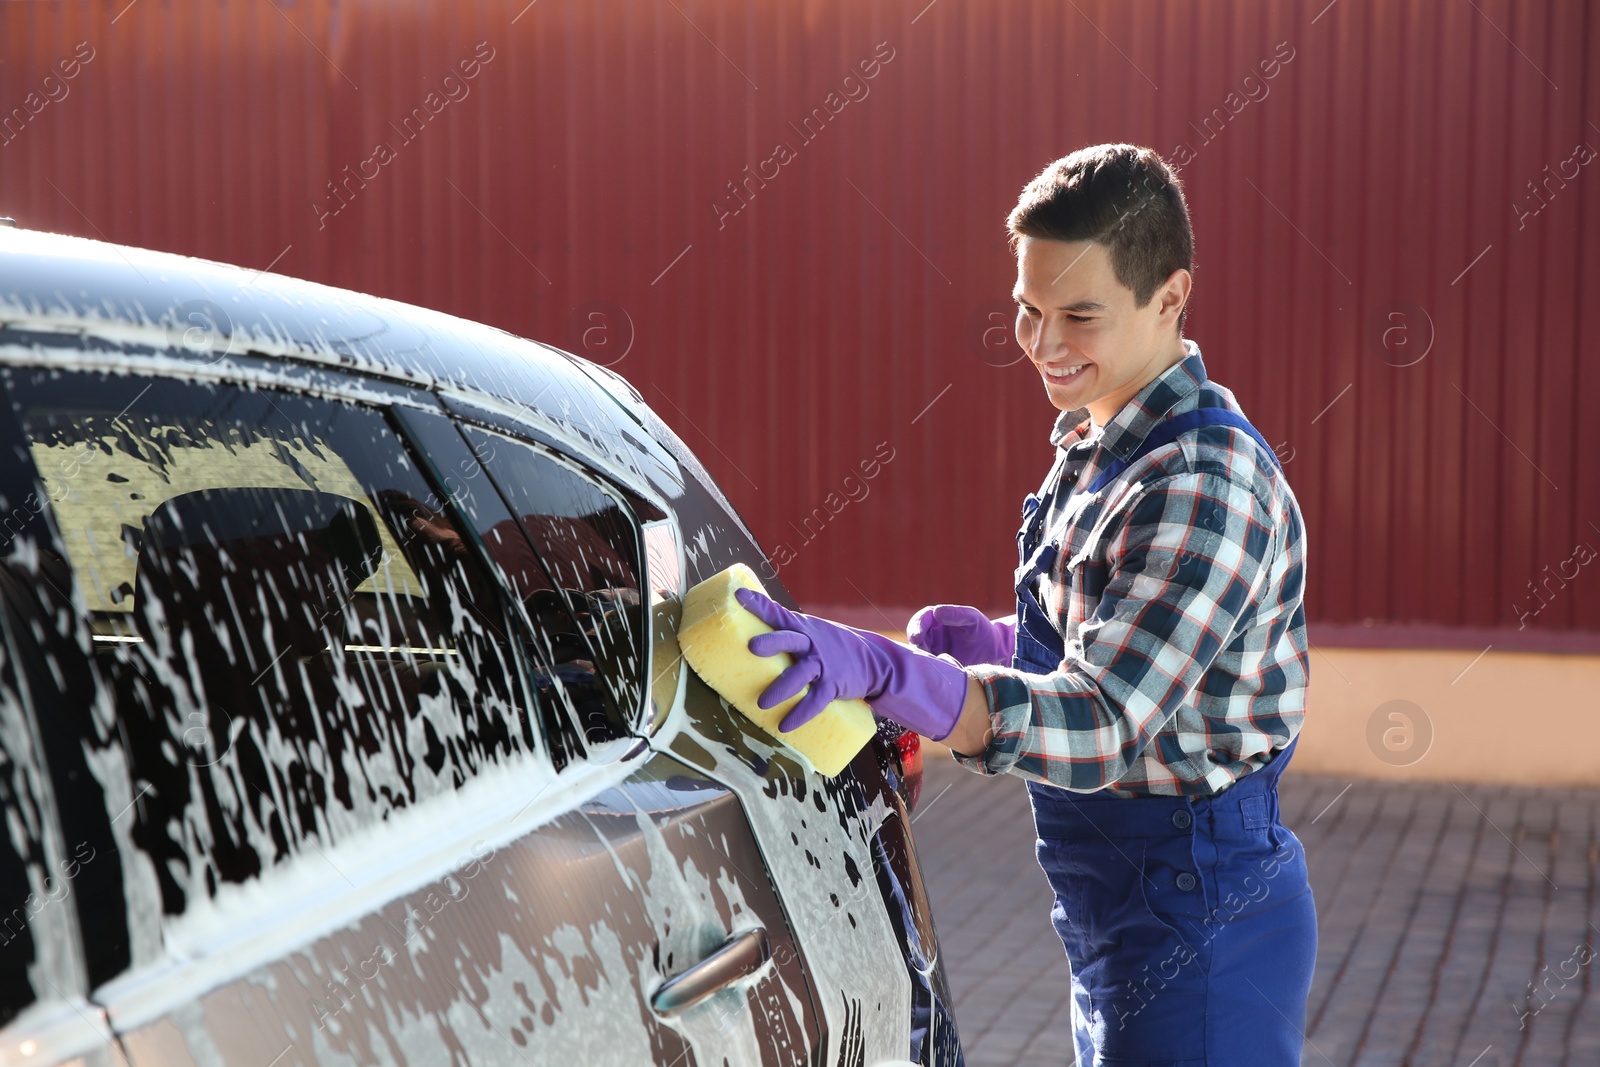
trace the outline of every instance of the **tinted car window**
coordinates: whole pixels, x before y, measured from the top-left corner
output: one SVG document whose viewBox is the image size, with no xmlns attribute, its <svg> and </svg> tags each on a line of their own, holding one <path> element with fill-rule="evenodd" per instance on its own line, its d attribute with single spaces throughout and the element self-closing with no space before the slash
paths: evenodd
<svg viewBox="0 0 1600 1067">
<path fill-rule="evenodd" d="M 645 601 L 641 596 L 641 542 L 636 525 L 620 498 L 577 464 L 524 442 L 469 426 L 463 432 L 508 503 L 515 520 L 545 566 L 543 575 L 526 574 L 518 591 L 537 625 L 557 643 L 590 651 L 594 668 L 621 714 L 619 724 L 623 731 L 642 700 L 646 640 Z M 564 618 L 576 622 L 576 632 L 560 633 Z"/>
<path fill-rule="evenodd" d="M 609 612 L 626 608 L 627 586 L 603 587 L 596 599 L 609 607 L 598 612 L 584 589 L 574 586 L 571 571 L 556 561 L 574 554 L 560 539 L 530 538 L 528 530 L 542 528 L 535 513 L 529 523 L 511 509 L 519 497 L 503 494 L 487 476 L 459 426 L 440 415 L 408 409 L 396 412 L 397 418 L 429 463 L 445 492 L 479 536 L 486 554 L 503 580 L 531 646 L 532 676 L 552 761 L 558 771 L 570 762 L 590 758 L 595 747 L 630 738 L 641 694 L 628 672 L 637 657 L 622 665 L 611 633 L 619 625 Z M 517 441 L 496 437 L 503 448 L 484 451 L 481 457 L 497 468 L 505 466 L 501 452 L 525 448 Z M 518 476 L 525 472 L 511 463 L 509 473 Z M 609 580 L 621 582 L 624 576 L 614 570 Z M 573 472 L 564 468 L 561 477 L 572 477 Z"/>
<path fill-rule="evenodd" d="M 305 853 L 327 847 L 405 808 L 460 785 L 485 766 L 522 759 L 534 746 L 534 730 L 518 682 L 522 672 L 496 583 L 479 563 L 449 503 L 441 501 L 381 412 L 332 400 L 224 385 L 13 370 L 6 379 L 89 615 L 96 671 L 110 690 L 135 792 L 133 840 L 154 870 L 167 914 Z"/>
</svg>

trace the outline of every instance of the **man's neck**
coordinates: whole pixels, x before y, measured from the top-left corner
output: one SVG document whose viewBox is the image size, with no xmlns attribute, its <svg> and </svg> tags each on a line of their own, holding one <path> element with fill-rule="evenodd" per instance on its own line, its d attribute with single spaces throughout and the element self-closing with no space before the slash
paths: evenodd
<svg viewBox="0 0 1600 1067">
<path fill-rule="evenodd" d="M 1096 431 L 1103 428 L 1142 390 L 1168 370 L 1182 361 L 1188 354 L 1181 335 L 1175 335 L 1171 345 L 1159 359 L 1152 362 L 1140 379 L 1125 386 L 1114 394 L 1093 402 L 1086 406 Z"/>
</svg>

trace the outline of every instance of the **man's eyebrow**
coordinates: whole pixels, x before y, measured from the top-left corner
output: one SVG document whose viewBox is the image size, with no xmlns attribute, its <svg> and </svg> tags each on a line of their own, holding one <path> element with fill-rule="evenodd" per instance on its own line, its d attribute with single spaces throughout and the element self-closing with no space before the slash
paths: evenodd
<svg viewBox="0 0 1600 1067">
<path fill-rule="evenodd" d="M 1058 307 L 1057 310 L 1072 313 L 1077 313 L 1106 310 L 1109 306 L 1100 301 L 1084 299 L 1069 305 Z M 1021 293 L 1014 292 L 1012 295 L 1015 302 L 1020 305 L 1029 303 Z"/>
</svg>

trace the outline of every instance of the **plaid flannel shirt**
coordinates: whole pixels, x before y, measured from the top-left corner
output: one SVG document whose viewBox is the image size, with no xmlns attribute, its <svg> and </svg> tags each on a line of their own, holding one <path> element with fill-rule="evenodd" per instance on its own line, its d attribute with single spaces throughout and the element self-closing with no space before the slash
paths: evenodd
<svg viewBox="0 0 1600 1067">
<path fill-rule="evenodd" d="M 1223 790 L 1290 742 L 1303 723 L 1309 667 L 1303 604 L 1305 535 L 1299 506 L 1284 476 L 1246 433 L 1227 426 L 1206 427 L 1152 451 L 1093 495 L 1085 490 L 1114 455 L 1125 459 L 1163 418 L 1206 405 L 1241 411 L 1231 391 L 1208 380 L 1197 344 L 1184 340 L 1188 355 L 1149 384 L 1094 437 L 1080 411 L 1059 416 L 1050 441 L 1065 452 L 1063 476 L 1078 486 L 1067 496 L 1065 483 L 1045 521 L 1044 538 L 1061 544 L 1054 566 L 1038 579 L 1038 600 L 1064 638 L 1065 658 L 1053 674 L 1032 674 L 1006 666 L 972 666 L 988 700 L 995 736 L 983 752 L 955 758 L 983 774 L 1010 773 L 1085 793 L 1107 787 L 1114 796 L 1208 794 Z"/>
</svg>

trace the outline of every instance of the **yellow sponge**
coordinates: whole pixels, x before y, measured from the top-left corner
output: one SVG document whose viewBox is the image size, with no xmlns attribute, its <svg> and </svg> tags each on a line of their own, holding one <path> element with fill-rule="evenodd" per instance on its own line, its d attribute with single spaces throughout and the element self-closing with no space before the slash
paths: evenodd
<svg viewBox="0 0 1600 1067">
<path fill-rule="evenodd" d="M 745 564 L 736 564 L 691 588 L 685 596 L 679 635 L 680 648 L 692 668 L 714 690 L 767 733 L 806 757 L 818 772 L 831 777 L 839 773 L 875 734 L 876 724 L 869 706 L 862 700 L 834 700 L 809 722 L 788 733 L 779 733 L 778 724 L 806 690 L 770 709 L 759 708 L 757 700 L 766 687 L 794 662 L 790 655 L 758 656 L 748 650 L 748 641 L 756 635 L 772 632 L 772 628 L 742 607 L 733 595 L 739 587 L 764 592 L 757 575 Z"/>
</svg>

